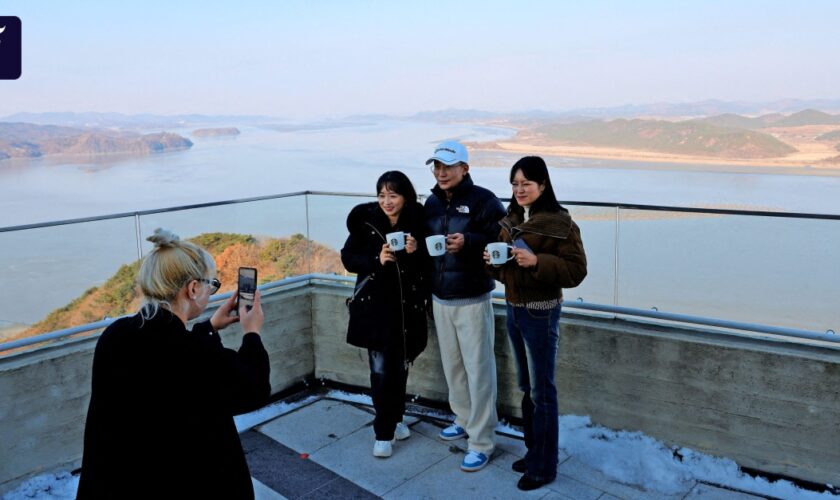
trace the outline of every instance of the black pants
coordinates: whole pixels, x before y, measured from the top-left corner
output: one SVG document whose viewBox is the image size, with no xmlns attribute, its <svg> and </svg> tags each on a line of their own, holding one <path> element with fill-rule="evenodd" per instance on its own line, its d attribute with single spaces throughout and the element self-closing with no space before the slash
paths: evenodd
<svg viewBox="0 0 840 500">
<path fill-rule="evenodd" d="M 387 441 L 394 439 L 394 432 L 397 423 L 401 422 L 405 411 L 405 400 L 408 371 L 403 359 L 402 349 L 397 350 L 379 351 L 368 350 L 372 398 L 375 411 L 374 428 L 376 440 Z"/>
</svg>

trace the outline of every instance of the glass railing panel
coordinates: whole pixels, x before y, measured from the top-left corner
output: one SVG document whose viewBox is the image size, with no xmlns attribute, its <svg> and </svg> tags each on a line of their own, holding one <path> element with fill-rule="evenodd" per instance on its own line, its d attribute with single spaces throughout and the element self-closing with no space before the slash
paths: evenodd
<svg viewBox="0 0 840 500">
<path fill-rule="evenodd" d="M 258 268 L 258 283 L 264 283 L 309 272 L 306 210 L 305 197 L 302 195 L 282 198 L 144 215 L 140 219 L 142 248 L 144 255 L 153 248 L 151 243 L 145 240 L 159 227 L 165 228 L 208 249 L 216 260 L 218 276 L 222 283 L 221 293 L 235 289 L 239 266 Z"/>
<path fill-rule="evenodd" d="M 343 275 L 348 275 L 341 262 L 339 253 L 349 235 L 346 225 L 347 216 L 355 205 L 376 201 L 376 197 L 323 195 L 308 195 L 308 206 L 310 226 L 310 238 L 312 242 L 312 255 L 310 260 L 313 273 L 335 273 Z"/>
<path fill-rule="evenodd" d="M 837 264 L 837 250 L 840 246 L 840 225 L 839 221 L 756 216 L 703 214 L 633 210 L 620 210 L 619 273 L 619 305 L 716 318 L 819 331 L 838 330 L 840 320 L 840 268 Z"/>
<path fill-rule="evenodd" d="M 582 284 L 575 288 L 564 290 L 564 299 L 570 301 L 581 299 L 585 302 L 604 304 L 613 304 L 615 293 L 615 249 L 616 227 L 616 209 L 611 207 L 606 208 L 601 207 L 566 206 L 575 221 L 579 227 L 587 259 L 587 275 Z"/>
<path fill-rule="evenodd" d="M 125 313 L 118 300 L 123 290 L 113 277 L 120 274 L 121 267 L 135 261 L 138 257 L 134 217 L 129 217 L 0 233 L 0 338 L 1 342 L 80 325 Z"/>
</svg>

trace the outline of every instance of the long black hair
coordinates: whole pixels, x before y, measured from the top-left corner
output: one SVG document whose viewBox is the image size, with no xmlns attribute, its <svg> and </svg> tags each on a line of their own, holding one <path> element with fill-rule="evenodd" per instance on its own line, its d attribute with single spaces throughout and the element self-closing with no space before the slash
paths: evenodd
<svg viewBox="0 0 840 500">
<path fill-rule="evenodd" d="M 523 175 L 527 180 L 532 181 L 544 186 L 544 190 L 535 202 L 531 205 L 530 210 L 531 215 L 538 212 L 557 212 L 563 209 L 557 200 L 549 175 L 545 161 L 541 157 L 535 156 L 526 156 L 517 161 L 510 170 L 510 182 L 513 183 L 516 172 L 521 170 Z M 525 211 L 517 202 L 513 195 L 508 210 L 508 215 L 515 212 L 520 214 Z"/>
<path fill-rule="evenodd" d="M 399 171 L 387 171 L 379 177 L 376 186 L 376 191 L 377 195 L 382 191 L 383 187 L 391 191 L 404 197 L 407 205 L 417 202 L 417 196 L 416 191 L 408 177 L 403 173 Z"/>
<path fill-rule="evenodd" d="M 399 171 L 387 171 L 381 175 L 377 182 L 377 195 L 385 188 L 404 197 L 405 201 L 402 211 L 398 216 L 400 220 L 406 220 L 403 216 L 405 215 L 409 221 L 416 220 L 422 212 L 422 206 L 418 203 L 416 191 L 411 182 L 405 174 Z"/>
</svg>

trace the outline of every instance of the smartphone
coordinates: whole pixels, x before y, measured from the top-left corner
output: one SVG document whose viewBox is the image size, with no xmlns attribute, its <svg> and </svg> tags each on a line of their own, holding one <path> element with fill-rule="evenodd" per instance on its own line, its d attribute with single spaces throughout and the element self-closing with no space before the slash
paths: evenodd
<svg viewBox="0 0 840 500">
<path fill-rule="evenodd" d="M 533 251 L 530 247 L 524 240 L 525 239 L 518 238 L 520 239 L 515 239 L 512 244 L 516 248 L 521 248 L 526 250 L 532 253 L 534 253 Z"/>
<path fill-rule="evenodd" d="M 238 281 L 237 302 L 234 311 L 234 315 L 238 315 L 238 310 L 241 302 L 246 305 L 246 310 L 250 310 L 253 306 L 255 295 L 257 288 L 257 270 L 254 268 L 244 267 L 240 267 L 238 274 Z"/>
</svg>

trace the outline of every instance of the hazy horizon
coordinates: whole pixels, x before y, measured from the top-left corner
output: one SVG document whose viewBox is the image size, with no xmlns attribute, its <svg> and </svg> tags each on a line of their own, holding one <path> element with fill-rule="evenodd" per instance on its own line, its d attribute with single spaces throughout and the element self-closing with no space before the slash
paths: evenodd
<svg viewBox="0 0 840 500">
<path fill-rule="evenodd" d="M 834 24 L 840 16 L 840 2 L 816 1 L 798 6 L 778 1 L 705 2 L 691 5 L 654 1 L 632 3 L 605 1 L 583 5 L 540 2 L 512 5 L 501 2 L 464 2 L 397 5 L 360 2 L 196 2 L 165 3 L 157 0 L 130 5 L 98 1 L 76 4 L 6 0 L 2 14 L 20 16 L 23 28 L 23 74 L 18 81 L 0 81 L 0 117 L 20 112 L 106 112 L 167 115 L 196 114 L 264 115 L 300 119 L 369 114 L 409 115 L 420 111 L 471 109 L 495 112 L 554 111 L 662 103 L 684 103 L 704 101 L 761 102 L 789 99 L 840 99 L 840 65 L 832 63 L 840 47 Z"/>
</svg>

